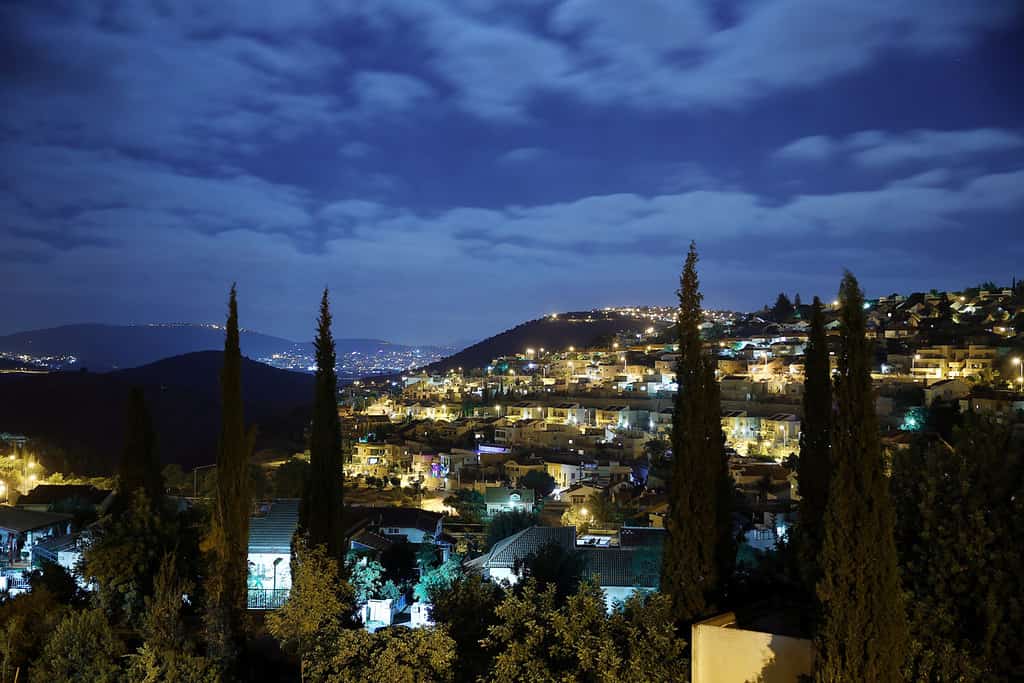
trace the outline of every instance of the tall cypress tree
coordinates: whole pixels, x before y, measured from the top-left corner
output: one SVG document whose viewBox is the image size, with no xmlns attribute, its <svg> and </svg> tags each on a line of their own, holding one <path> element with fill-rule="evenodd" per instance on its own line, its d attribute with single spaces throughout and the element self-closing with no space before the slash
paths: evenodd
<svg viewBox="0 0 1024 683">
<path fill-rule="evenodd" d="M 328 290 L 324 289 L 315 344 L 317 366 L 310 446 L 310 475 L 304 494 L 300 511 L 300 529 L 307 534 L 309 547 L 324 545 L 330 557 L 342 564 L 344 552 L 342 519 L 343 497 L 343 471 L 341 455 L 341 434 L 337 403 L 336 353 L 331 328 L 332 319 L 329 308 Z"/>
<path fill-rule="evenodd" d="M 209 650 L 212 657 L 227 669 L 236 666 L 244 642 L 243 617 L 247 604 L 247 559 L 250 506 L 248 463 L 255 435 L 245 429 L 241 385 L 241 358 L 236 291 L 234 284 L 230 291 L 223 363 L 221 372 L 222 422 L 217 461 L 217 493 L 211 523 L 211 532 L 206 545 L 213 553 L 213 564 L 210 579 L 207 583 L 208 599 L 207 625 Z"/>
<path fill-rule="evenodd" d="M 705 357 L 704 380 L 705 403 L 707 407 L 705 414 L 705 437 L 707 466 L 711 469 L 708 474 L 709 480 L 716 488 L 715 509 L 715 556 L 718 584 L 715 588 L 716 595 L 720 595 L 735 569 L 737 547 L 732 524 L 732 511 L 734 498 L 735 484 L 728 467 L 728 459 L 725 452 L 725 434 L 722 428 L 720 389 L 716 376 L 716 364 L 713 357 Z"/>
<path fill-rule="evenodd" d="M 809 338 L 805 353 L 805 373 L 803 403 L 803 420 L 800 438 L 800 455 L 797 472 L 800 497 L 800 520 L 798 539 L 801 575 L 808 594 L 813 596 L 820 575 L 819 558 L 823 537 L 823 519 L 829 491 L 831 448 L 832 396 L 829 354 L 824 324 L 823 306 L 819 298 L 814 297 Z"/>
<path fill-rule="evenodd" d="M 816 636 L 817 651 L 815 680 L 820 682 L 873 681 L 900 681 L 909 638 L 900 586 L 894 537 L 894 512 L 884 469 L 870 376 L 871 348 L 865 334 L 863 295 L 854 276 L 847 271 L 840 288 L 842 344 L 835 390 L 837 410 L 832 429 L 832 475 L 824 519 L 824 537 L 821 555 L 821 578 L 816 587 L 822 613 Z"/>
<path fill-rule="evenodd" d="M 722 506 L 724 457 L 719 408 L 712 361 L 703 352 L 699 330 L 702 300 L 696 268 L 698 258 L 695 245 L 691 243 L 680 282 L 677 327 L 679 345 L 676 372 L 678 385 L 673 418 L 673 465 L 669 491 L 669 512 L 666 522 L 668 539 L 663 556 L 661 589 L 672 596 L 675 614 L 682 621 L 689 621 L 705 614 L 718 589 L 727 552 L 721 547 L 723 523 L 728 534 L 728 520 Z"/>
<path fill-rule="evenodd" d="M 139 489 L 143 490 L 154 508 L 158 508 L 164 491 L 159 459 L 157 453 L 155 432 L 142 388 L 134 387 L 130 390 L 127 408 L 127 421 L 125 442 L 118 472 L 118 507 L 125 509 L 130 503 L 134 492 Z"/>
</svg>

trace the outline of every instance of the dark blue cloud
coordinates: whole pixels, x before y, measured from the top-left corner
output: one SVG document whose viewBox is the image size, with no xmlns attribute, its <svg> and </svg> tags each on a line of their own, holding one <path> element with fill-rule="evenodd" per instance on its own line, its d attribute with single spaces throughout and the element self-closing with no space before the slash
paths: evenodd
<svg viewBox="0 0 1024 683">
<path fill-rule="evenodd" d="M 0 236 L 8 295 L 0 309 L 9 329 L 77 320 L 218 320 L 225 286 L 238 279 L 246 296 L 247 326 L 296 337 L 307 336 L 318 288 L 330 283 L 345 332 L 423 342 L 479 336 L 552 309 L 671 300 L 681 254 L 690 239 L 698 239 L 709 305 L 757 307 L 781 288 L 827 293 L 844 265 L 861 273 L 870 292 L 956 286 L 1007 275 L 1022 254 L 964 247 L 959 236 L 969 230 L 978 244 L 1007 243 L 1024 216 L 1024 98 L 1018 86 L 1024 39 L 1017 2 L 866 3 L 777 0 L 762 3 L 529 1 L 294 0 L 254 11 L 246 2 L 7 2 L 0 10 Z"/>
</svg>

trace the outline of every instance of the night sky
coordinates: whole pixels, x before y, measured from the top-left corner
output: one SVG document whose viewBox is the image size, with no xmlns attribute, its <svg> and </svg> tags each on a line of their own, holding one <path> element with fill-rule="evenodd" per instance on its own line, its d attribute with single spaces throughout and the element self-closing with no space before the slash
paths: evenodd
<svg viewBox="0 0 1024 683">
<path fill-rule="evenodd" d="M 407 0 L 283 1 L 222 0 L 133 2 L 27 0 L 0 6 L 0 333 L 73 322 L 222 321 L 229 284 L 238 280 L 243 326 L 296 339 L 311 338 L 320 289 L 331 286 L 338 337 L 371 336 L 418 344 L 480 338 L 547 312 L 625 304 L 670 304 L 687 243 L 697 240 L 707 306 L 750 310 L 774 299 L 779 291 L 832 297 L 845 266 L 857 274 L 869 295 L 963 286 L 1024 276 L 1024 7 L 1018 0 L 886 0 L 775 2 Z"/>
</svg>

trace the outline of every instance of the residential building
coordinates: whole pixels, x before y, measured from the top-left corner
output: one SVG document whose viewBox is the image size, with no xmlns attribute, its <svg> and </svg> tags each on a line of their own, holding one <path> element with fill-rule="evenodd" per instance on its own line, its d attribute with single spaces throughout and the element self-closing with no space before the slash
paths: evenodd
<svg viewBox="0 0 1024 683">
<path fill-rule="evenodd" d="M 965 348 L 948 345 L 921 347 L 914 356 L 911 370 L 914 377 L 929 383 L 945 379 L 962 378 L 977 381 L 987 381 L 993 378 L 995 365 L 998 354 L 996 349 L 987 346 L 971 345 Z"/>
<path fill-rule="evenodd" d="M 925 406 L 929 406 L 937 400 L 945 402 L 954 400 L 958 400 L 967 396 L 971 393 L 971 388 L 963 379 L 947 379 L 932 383 L 924 389 Z"/>
<path fill-rule="evenodd" d="M 350 461 L 345 465 L 346 475 L 354 476 L 358 475 L 378 477 L 378 478 L 408 473 L 411 468 L 411 456 L 403 445 L 390 443 L 357 442 L 354 446 Z"/>
<path fill-rule="evenodd" d="M 393 541 L 406 541 L 416 544 L 423 543 L 427 537 L 435 541 L 441 537 L 444 516 L 439 513 L 413 508 L 391 507 L 353 507 L 346 509 L 346 519 L 352 521 L 351 535 L 362 529 L 368 529 Z"/>
<path fill-rule="evenodd" d="M 486 513 L 489 518 L 497 514 L 505 512 L 521 512 L 532 513 L 535 505 L 536 495 L 532 489 L 489 486 L 485 490 L 485 497 Z"/>
<path fill-rule="evenodd" d="M 610 611 L 636 593 L 647 593 L 656 591 L 659 585 L 661 558 L 661 546 L 599 547 L 576 548 L 576 527 L 544 527 L 534 526 L 495 543 L 489 552 L 464 564 L 467 570 L 479 572 L 485 579 L 514 585 L 522 576 L 516 569 L 517 565 L 549 544 L 556 543 L 566 552 L 577 552 L 582 554 L 585 568 L 582 578 L 596 580 L 603 590 L 607 609 Z"/>
<path fill-rule="evenodd" d="M 12 567 L 27 567 L 31 565 L 33 547 L 43 539 L 71 534 L 72 515 L 68 514 L 24 509 L 7 505 L 0 505 L 0 561 Z"/>
<path fill-rule="evenodd" d="M 287 599 L 291 586 L 291 555 L 292 539 L 297 528 L 299 517 L 299 499 L 282 499 L 260 503 L 257 507 L 257 512 L 249 521 L 248 560 L 248 609 L 276 609 Z"/>
</svg>

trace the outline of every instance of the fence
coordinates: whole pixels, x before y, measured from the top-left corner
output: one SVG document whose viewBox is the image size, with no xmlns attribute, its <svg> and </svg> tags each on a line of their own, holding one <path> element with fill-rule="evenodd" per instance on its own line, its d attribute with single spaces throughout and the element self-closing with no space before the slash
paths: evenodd
<svg viewBox="0 0 1024 683">
<path fill-rule="evenodd" d="M 272 610 L 280 608 L 288 598 L 289 594 L 289 589 L 261 589 L 249 588 L 248 593 L 247 608 L 250 610 Z"/>
</svg>

